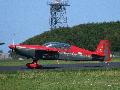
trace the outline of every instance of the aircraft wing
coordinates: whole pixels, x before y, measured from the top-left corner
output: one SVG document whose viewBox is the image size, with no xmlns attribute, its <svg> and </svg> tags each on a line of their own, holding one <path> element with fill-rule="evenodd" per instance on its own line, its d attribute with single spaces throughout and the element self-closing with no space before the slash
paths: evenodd
<svg viewBox="0 0 120 90">
<path fill-rule="evenodd" d="M 0 45 L 6 44 L 4 43 L 0 43 Z"/>
</svg>

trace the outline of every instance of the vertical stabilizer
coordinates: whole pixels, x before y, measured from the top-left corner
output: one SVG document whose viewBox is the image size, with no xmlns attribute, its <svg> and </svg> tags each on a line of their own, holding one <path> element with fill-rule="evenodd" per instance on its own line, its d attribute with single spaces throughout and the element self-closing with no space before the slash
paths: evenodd
<svg viewBox="0 0 120 90">
<path fill-rule="evenodd" d="M 110 46 L 109 40 L 101 40 L 98 46 L 97 47 L 96 51 L 95 51 L 98 55 L 103 56 L 104 56 L 104 61 L 108 63 L 109 62 L 111 61 L 110 53 L 111 55 Z"/>
</svg>

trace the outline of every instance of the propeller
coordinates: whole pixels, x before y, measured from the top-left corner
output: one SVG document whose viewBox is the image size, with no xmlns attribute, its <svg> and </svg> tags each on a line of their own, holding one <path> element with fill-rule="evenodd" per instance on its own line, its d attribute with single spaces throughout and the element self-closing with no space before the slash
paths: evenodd
<svg viewBox="0 0 120 90">
<path fill-rule="evenodd" d="M 12 51 L 13 53 L 15 48 L 16 48 L 14 38 L 15 38 L 15 34 L 14 32 L 12 40 L 12 44 L 10 45 L 9 46 L 9 47 Z"/>
<path fill-rule="evenodd" d="M 12 52 L 14 52 L 14 49 L 12 49 Z"/>
<path fill-rule="evenodd" d="M 15 40 L 14 40 L 16 35 L 17 34 L 13 33 L 12 45 L 15 45 Z"/>
</svg>

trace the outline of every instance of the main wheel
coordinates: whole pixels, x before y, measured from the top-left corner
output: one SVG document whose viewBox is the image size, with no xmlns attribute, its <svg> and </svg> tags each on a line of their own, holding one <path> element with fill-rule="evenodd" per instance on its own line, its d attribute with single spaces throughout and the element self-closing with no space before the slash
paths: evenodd
<svg viewBox="0 0 120 90">
<path fill-rule="evenodd" d="M 37 69 L 42 68 L 42 66 L 38 64 L 32 63 L 27 63 L 26 66 L 31 69 Z"/>
</svg>

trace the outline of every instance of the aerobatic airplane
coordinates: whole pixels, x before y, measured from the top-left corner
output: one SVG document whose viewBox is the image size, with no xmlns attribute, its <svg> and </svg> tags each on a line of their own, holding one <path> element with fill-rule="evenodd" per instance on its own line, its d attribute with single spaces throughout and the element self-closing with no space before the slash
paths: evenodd
<svg viewBox="0 0 120 90">
<path fill-rule="evenodd" d="M 70 45 L 65 43 L 56 42 L 52 42 L 46 43 L 42 45 L 20 45 L 22 44 L 14 45 L 10 45 L 9 48 L 13 50 L 11 51 L 15 51 L 18 54 L 24 56 L 28 58 L 32 58 L 34 62 L 26 64 L 27 67 L 30 68 L 38 68 L 43 67 L 37 63 L 39 59 L 57 60 L 69 60 L 73 61 L 71 60 L 78 61 L 99 61 L 109 63 L 111 59 L 110 54 L 111 53 L 110 50 L 110 45 L 108 40 L 101 40 L 98 46 L 96 47 L 98 48 L 94 51 L 85 50 L 84 48 L 80 48 L 74 45 Z"/>
</svg>

